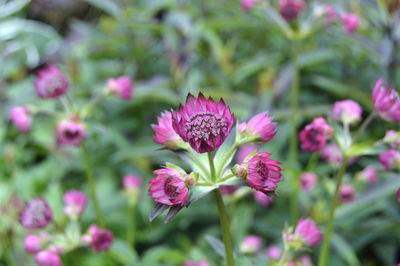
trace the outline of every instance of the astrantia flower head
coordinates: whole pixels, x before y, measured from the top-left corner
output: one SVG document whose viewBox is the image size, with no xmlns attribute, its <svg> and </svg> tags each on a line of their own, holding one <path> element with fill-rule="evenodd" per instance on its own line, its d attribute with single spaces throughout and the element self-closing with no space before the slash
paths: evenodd
<svg viewBox="0 0 400 266">
<path fill-rule="evenodd" d="M 11 109 L 10 114 L 10 118 L 15 126 L 23 133 L 24 133 L 28 132 L 31 126 L 32 122 L 32 120 L 29 109 L 26 105 L 25 107 L 16 106 Z"/>
<path fill-rule="evenodd" d="M 172 116 L 171 112 L 167 111 L 163 113 L 162 112 L 161 117 L 158 118 L 158 124 L 156 125 L 153 124 L 152 127 L 155 133 L 154 140 L 157 143 L 171 149 L 176 149 L 180 147 L 183 142 L 181 138 L 175 131 L 172 126 Z"/>
<path fill-rule="evenodd" d="M 190 94 L 187 97 L 185 105 L 179 107 L 179 111 L 174 112 L 172 115 L 172 125 L 175 131 L 184 141 L 189 143 L 193 149 L 200 153 L 209 152 L 213 151 L 219 147 L 230 133 L 234 122 L 234 117 L 230 110 L 222 99 L 217 104 L 210 96 L 207 100 L 201 92 L 197 98 Z"/>
<path fill-rule="evenodd" d="M 329 4 L 326 4 L 324 7 L 324 9 L 326 17 L 326 23 L 329 25 L 335 21 L 338 17 L 337 13 L 334 6 Z"/>
<path fill-rule="evenodd" d="M 65 203 L 64 212 L 65 214 L 73 219 L 75 219 L 82 214 L 86 206 L 87 202 L 87 196 L 82 192 L 74 190 L 71 190 L 64 194 L 64 199 Z"/>
<path fill-rule="evenodd" d="M 41 251 L 35 255 L 35 260 L 38 265 L 39 266 L 61 266 L 62 264 L 60 257 L 57 254 L 47 250 L 43 250 L 45 251 Z"/>
<path fill-rule="evenodd" d="M 177 170 L 169 168 L 162 168 L 153 172 L 158 176 L 150 180 L 150 185 L 149 192 L 150 196 L 157 202 L 166 205 L 174 206 L 179 205 L 183 206 L 186 202 L 188 198 L 189 193 L 189 189 L 192 183 L 192 178 Z"/>
<path fill-rule="evenodd" d="M 351 202 L 354 201 L 355 197 L 355 192 L 353 187 L 349 184 L 345 184 L 340 187 L 339 194 L 339 199 L 342 204 L 346 204 Z"/>
<path fill-rule="evenodd" d="M 333 128 L 327 124 L 324 118 L 318 117 L 313 120 L 312 123 L 308 125 L 300 132 L 299 136 L 302 146 L 303 150 L 308 150 L 316 152 L 319 151 L 325 147 L 327 138 L 333 135 Z"/>
<path fill-rule="evenodd" d="M 289 22 L 297 19 L 301 11 L 305 8 L 306 4 L 303 0 L 280 0 L 279 3 L 279 11 L 282 17 Z"/>
<path fill-rule="evenodd" d="M 276 130 L 276 123 L 273 123 L 273 118 L 268 116 L 268 112 L 264 112 L 256 115 L 250 119 L 248 123 L 241 123 L 239 126 L 239 130 L 240 134 L 244 137 L 250 138 L 252 142 L 264 142 L 264 143 L 269 141 L 274 137 L 276 133 L 275 128 Z"/>
<path fill-rule="evenodd" d="M 41 250 L 42 249 L 42 245 L 41 243 L 42 241 L 40 236 L 35 234 L 28 234 L 24 239 L 24 244 L 26 253 L 35 254 Z"/>
<path fill-rule="evenodd" d="M 310 218 L 305 219 L 301 218 L 298 223 L 295 230 L 295 235 L 299 236 L 303 242 L 309 246 L 313 246 L 319 243 L 322 237 L 320 230 L 316 225 L 312 219 Z"/>
<path fill-rule="evenodd" d="M 322 149 L 321 153 L 321 157 L 326 161 L 330 163 L 334 166 L 338 166 L 343 160 L 343 156 L 342 152 L 338 146 L 334 143 L 332 143 L 327 145 Z"/>
<path fill-rule="evenodd" d="M 64 94 L 68 89 L 69 84 L 67 79 L 57 66 L 51 65 L 40 71 L 37 78 L 34 83 L 39 97 L 44 98 L 56 98 Z"/>
<path fill-rule="evenodd" d="M 339 101 L 334 103 L 333 108 L 333 118 L 339 121 L 342 121 L 342 123 L 351 125 L 357 123 L 361 118 L 362 113 L 362 109 L 360 105 L 356 102 L 351 100 L 345 100 L 343 101 Z"/>
<path fill-rule="evenodd" d="M 59 143 L 63 146 L 79 146 L 83 140 L 85 140 L 87 137 L 84 125 L 74 121 L 72 121 L 62 120 L 58 125 L 57 131 Z"/>
<path fill-rule="evenodd" d="M 107 80 L 107 86 L 109 91 L 113 94 L 118 94 L 122 100 L 127 100 L 131 99 L 132 95 L 132 87 L 133 87 L 131 78 L 128 76 L 122 76 L 116 79 L 112 78 L 111 78 Z"/>
<path fill-rule="evenodd" d="M 400 151 L 393 149 L 391 149 L 380 154 L 379 160 L 380 162 L 383 166 L 386 171 L 395 170 L 400 169 Z"/>
<path fill-rule="evenodd" d="M 113 239 L 113 234 L 111 231 L 104 229 L 101 228 L 96 225 L 92 224 L 88 229 L 88 235 L 86 236 L 90 236 L 90 243 L 94 250 L 99 253 L 100 252 L 107 250 L 111 246 Z"/>
<path fill-rule="evenodd" d="M 354 33 L 357 29 L 359 25 L 360 20 L 358 16 L 355 14 L 349 13 L 345 13 L 341 15 L 341 20 L 342 18 L 343 25 L 347 33 L 350 34 Z"/>
<path fill-rule="evenodd" d="M 311 172 L 305 172 L 307 173 L 303 173 L 300 177 L 300 184 L 302 189 L 306 191 L 310 191 L 313 189 L 314 189 L 316 183 L 318 179 L 315 173 Z"/>
<path fill-rule="evenodd" d="M 25 207 L 20 214 L 20 222 L 23 227 L 27 229 L 34 229 L 43 228 L 47 226 L 52 220 L 52 211 L 50 207 L 46 201 L 39 198 L 35 198 L 28 202 L 27 202 Z"/>
<path fill-rule="evenodd" d="M 368 166 L 356 174 L 356 179 L 359 180 L 370 183 L 371 184 L 375 184 L 377 181 L 377 174 L 375 169 L 371 166 Z"/>
<path fill-rule="evenodd" d="M 398 94 L 394 88 L 388 88 L 384 87 L 384 83 L 382 79 L 378 79 L 374 87 L 372 95 L 372 99 L 376 112 L 385 120 L 395 122 L 400 122 L 400 98 Z"/>
<path fill-rule="evenodd" d="M 260 237 L 255 235 L 249 235 L 245 237 L 240 245 L 240 251 L 243 253 L 256 253 L 260 251 L 262 246 L 262 241 Z"/>
<path fill-rule="evenodd" d="M 269 206 L 273 201 L 273 197 L 265 194 L 262 192 L 258 191 L 254 191 L 254 196 L 257 202 L 261 205 L 265 207 Z"/>
<path fill-rule="evenodd" d="M 270 246 L 269 248 L 268 246 L 266 253 L 267 257 L 272 259 L 275 260 L 279 260 L 281 256 L 282 252 L 280 248 L 276 246 Z"/>
</svg>

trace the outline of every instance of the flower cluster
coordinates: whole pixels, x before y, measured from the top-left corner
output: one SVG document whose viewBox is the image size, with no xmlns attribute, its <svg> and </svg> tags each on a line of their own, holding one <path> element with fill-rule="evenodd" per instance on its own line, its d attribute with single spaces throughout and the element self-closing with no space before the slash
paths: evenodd
<svg viewBox="0 0 400 266">
<path fill-rule="evenodd" d="M 311 124 L 307 125 L 300 133 L 299 138 L 303 149 L 315 152 L 321 151 L 325 146 L 328 138 L 332 137 L 333 131 L 332 126 L 328 125 L 323 117 L 318 117 L 313 120 Z"/>
</svg>

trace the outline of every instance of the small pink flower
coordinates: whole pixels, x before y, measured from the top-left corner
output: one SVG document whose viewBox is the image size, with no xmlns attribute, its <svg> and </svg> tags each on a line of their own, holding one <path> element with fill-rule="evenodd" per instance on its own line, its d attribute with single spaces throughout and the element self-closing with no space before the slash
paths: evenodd
<svg viewBox="0 0 400 266">
<path fill-rule="evenodd" d="M 300 13 L 305 9 L 306 5 L 304 1 L 302 0 L 280 0 L 279 3 L 279 11 L 281 15 L 285 20 L 289 22 L 297 19 Z"/>
<path fill-rule="evenodd" d="M 77 122 L 62 120 L 58 125 L 57 131 L 59 143 L 63 146 L 79 146 L 83 140 L 85 140 L 87 137 L 85 129 L 83 125 Z"/>
<path fill-rule="evenodd" d="M 267 111 L 262 113 L 258 114 L 251 118 L 248 123 L 241 123 L 239 126 L 239 132 L 247 137 L 256 139 L 254 141 L 259 141 L 264 143 L 270 141 L 274 137 L 276 133 L 275 128 L 276 130 L 276 123 L 273 123 L 273 118 L 268 116 Z"/>
<path fill-rule="evenodd" d="M 249 235 L 245 237 L 240 245 L 240 251 L 244 253 L 256 253 L 260 251 L 262 246 L 262 241 L 260 237 L 255 235 Z"/>
<path fill-rule="evenodd" d="M 90 236 L 90 243 L 94 250 L 99 253 L 100 252 L 107 250 L 111 246 L 113 239 L 113 234 L 111 231 L 99 228 L 97 225 L 92 224 L 88 229 L 88 236 Z"/>
<path fill-rule="evenodd" d="M 392 148 L 400 148 L 400 132 L 396 132 L 395 130 L 390 130 L 388 131 L 387 131 L 383 139 L 383 142 L 386 143 L 390 144 Z"/>
<path fill-rule="evenodd" d="M 40 71 L 37 78 L 34 83 L 39 97 L 44 98 L 56 98 L 66 93 L 69 85 L 68 81 L 64 75 L 57 66 L 51 65 Z"/>
<path fill-rule="evenodd" d="M 259 153 L 250 158 L 247 162 L 247 181 L 250 186 L 251 187 L 257 190 L 265 193 L 270 192 L 275 190 L 277 186 L 277 183 L 281 181 L 281 169 L 278 162 L 268 158 L 272 153 Z"/>
<path fill-rule="evenodd" d="M 250 144 L 245 144 L 241 146 L 240 147 L 238 151 L 237 160 L 238 163 L 242 163 L 247 156 L 253 152 L 257 150 L 257 146 Z"/>
<path fill-rule="evenodd" d="M 386 171 L 388 171 L 398 169 L 400 168 L 400 151 L 393 149 L 386 151 L 381 154 L 380 155 L 379 160 L 380 162 L 383 166 Z"/>
<path fill-rule="evenodd" d="M 341 151 L 338 146 L 334 143 L 330 143 L 332 144 L 327 145 L 322 149 L 321 153 L 321 157 L 328 162 L 336 166 L 340 165 L 343 159 L 343 155 Z"/>
<path fill-rule="evenodd" d="M 307 173 L 303 173 L 300 177 L 300 184 L 302 189 L 306 191 L 310 191 L 313 190 L 318 179 L 315 173 L 309 172 L 305 172 Z"/>
<path fill-rule="evenodd" d="M 31 126 L 32 122 L 32 118 L 31 118 L 29 109 L 26 105 L 25 107 L 16 106 L 11 109 L 10 114 L 10 118 L 16 127 L 23 133 L 24 133 L 28 132 Z"/>
<path fill-rule="evenodd" d="M 311 256 L 306 255 L 302 255 L 299 259 L 299 260 L 301 264 L 301 266 L 312 266 L 312 261 L 310 257 Z"/>
<path fill-rule="evenodd" d="M 339 195 L 339 199 L 342 204 L 346 204 L 351 202 L 354 201 L 355 197 L 355 193 L 354 189 L 351 185 L 347 184 L 340 186 Z"/>
<path fill-rule="evenodd" d="M 184 141 L 189 143 L 193 149 L 200 153 L 211 152 L 218 148 L 225 140 L 230 133 L 234 122 L 234 117 L 230 110 L 222 99 L 217 104 L 210 96 L 207 100 L 201 92 L 196 99 L 192 94 L 188 95 L 184 106 L 180 105 L 179 111 L 172 113 L 172 125 L 175 131 Z"/>
<path fill-rule="evenodd" d="M 396 193 L 397 195 L 397 200 L 400 204 L 400 187 L 399 187 Z"/>
<path fill-rule="evenodd" d="M 202 261 L 196 262 L 192 261 L 188 261 L 183 264 L 183 266 L 209 266 L 208 262 L 204 260 Z"/>
<path fill-rule="evenodd" d="M 332 24 L 338 17 L 337 13 L 334 6 L 329 4 L 328 4 L 324 6 L 324 7 L 326 14 L 326 21 L 328 25 Z"/>
<path fill-rule="evenodd" d="M 359 17 L 355 14 L 349 13 L 343 13 L 341 16 L 341 17 L 343 24 L 344 27 L 347 33 L 350 34 L 354 33 L 357 29 L 359 25 L 360 21 Z"/>
<path fill-rule="evenodd" d="M 167 111 L 165 111 L 158 119 L 158 125 L 152 124 L 152 127 L 155 133 L 154 140 L 157 143 L 171 149 L 175 149 L 180 148 L 178 144 L 182 142 L 182 140 L 180 136 L 176 133 L 172 126 L 172 116 L 171 112 Z"/>
<path fill-rule="evenodd" d="M 373 166 L 368 166 L 365 168 L 360 172 L 356 174 L 356 179 L 364 181 L 369 183 L 370 184 L 375 184 L 377 181 L 377 174 Z"/>
<path fill-rule="evenodd" d="M 64 212 L 67 216 L 74 217 L 80 216 L 83 212 L 86 206 L 87 202 L 87 196 L 82 192 L 74 190 L 71 190 L 64 194 L 64 201 L 65 203 Z"/>
<path fill-rule="evenodd" d="M 123 185 L 125 189 L 134 188 L 141 188 L 142 184 L 142 179 L 138 177 L 131 175 L 125 175 L 123 179 Z"/>
<path fill-rule="evenodd" d="M 36 254 L 35 260 L 38 265 L 39 266 L 61 266 L 62 264 L 60 257 L 56 254 L 50 251 L 46 250 L 44 251 L 40 251 L 40 252 Z"/>
<path fill-rule="evenodd" d="M 349 125 L 355 124 L 360 121 L 362 114 L 362 109 L 360 105 L 354 101 L 350 100 L 345 100 L 343 101 L 339 101 L 334 103 L 333 110 L 333 118 L 339 121 L 341 121 L 345 124 L 351 124 Z"/>
<path fill-rule="evenodd" d="M 298 223 L 295 230 L 295 234 L 297 235 L 301 238 L 303 242 L 309 246 L 313 246 L 319 243 L 322 237 L 320 230 L 316 225 L 312 219 L 310 218 L 305 219 L 301 218 Z"/>
<path fill-rule="evenodd" d="M 220 188 L 222 195 L 231 195 L 235 193 L 235 191 L 239 189 L 241 187 L 237 185 L 220 185 Z"/>
<path fill-rule="evenodd" d="M 316 152 L 321 150 L 325 147 L 326 143 L 326 139 L 331 136 L 332 136 L 333 132 L 333 128 L 327 124 L 324 118 L 318 117 L 313 120 L 311 124 L 307 125 L 300 133 L 299 136 L 302 146 L 303 150 L 308 150 Z"/>
<path fill-rule="evenodd" d="M 243 10 L 247 12 L 248 11 L 249 11 L 253 8 L 254 4 L 259 0 L 241 0 L 241 5 Z"/>
<path fill-rule="evenodd" d="M 372 95 L 372 99 L 376 112 L 385 120 L 395 122 L 400 122 L 400 98 L 398 94 L 394 88 L 388 88 L 384 87 L 382 79 L 378 79 L 374 86 Z"/>
<path fill-rule="evenodd" d="M 117 79 L 111 78 L 107 80 L 107 86 L 109 91 L 113 94 L 119 94 L 120 98 L 124 100 L 128 100 L 131 99 L 132 95 L 132 91 L 133 83 L 130 77 L 128 76 L 122 76 L 118 78 Z"/>
<path fill-rule="evenodd" d="M 166 205 L 174 206 L 177 205 L 184 205 L 187 200 L 189 192 L 187 185 L 185 181 L 186 177 L 180 172 L 174 169 L 168 168 L 162 168 L 153 172 L 158 176 L 150 181 L 149 195 L 157 202 Z"/>
<path fill-rule="evenodd" d="M 53 245 L 49 245 L 48 248 L 48 250 L 56 254 L 60 255 L 64 253 L 64 251 L 62 247 L 55 245 L 51 244 Z"/>
<path fill-rule="evenodd" d="M 276 246 L 271 246 L 269 247 L 268 248 L 266 253 L 267 257 L 268 257 L 274 260 L 278 261 L 280 259 L 282 252 L 280 248 Z"/>
<path fill-rule="evenodd" d="M 33 234 L 29 234 L 25 237 L 24 241 L 25 249 L 26 252 L 31 254 L 35 254 L 41 250 L 42 248 L 41 241 L 42 241 L 40 236 L 38 235 Z"/>
<path fill-rule="evenodd" d="M 258 191 L 254 191 L 254 196 L 257 202 L 263 206 L 264 207 L 266 207 L 270 205 L 273 201 L 273 197 L 267 195 L 262 192 Z"/>
<path fill-rule="evenodd" d="M 20 222 L 23 227 L 27 229 L 34 229 L 43 228 L 47 226 L 52 220 L 53 215 L 49 205 L 45 200 L 39 198 L 35 198 L 28 202 L 27 201 L 25 208 L 21 211 L 20 216 Z"/>
</svg>

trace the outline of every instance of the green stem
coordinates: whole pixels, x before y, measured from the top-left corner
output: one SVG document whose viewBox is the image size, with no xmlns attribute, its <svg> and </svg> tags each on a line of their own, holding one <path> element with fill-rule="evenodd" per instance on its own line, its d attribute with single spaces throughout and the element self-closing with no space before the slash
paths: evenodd
<svg viewBox="0 0 400 266">
<path fill-rule="evenodd" d="M 127 237 L 127 241 L 130 247 L 134 249 L 135 241 L 135 235 L 136 227 L 135 218 L 135 214 L 136 210 L 135 205 L 130 204 L 128 208 L 128 220 Z"/>
<path fill-rule="evenodd" d="M 306 167 L 306 171 L 309 172 L 314 171 L 315 168 L 317 163 L 320 156 L 320 153 L 318 152 L 314 152 L 311 156 L 308 163 Z"/>
<path fill-rule="evenodd" d="M 216 180 L 216 174 L 215 170 L 213 154 L 212 152 L 208 152 L 208 157 L 210 168 L 211 181 L 212 180 L 214 183 Z"/>
<path fill-rule="evenodd" d="M 214 190 L 215 197 L 218 209 L 220 220 L 223 237 L 223 241 L 224 241 L 227 266 L 234 266 L 234 262 L 232 244 L 230 233 L 228 216 L 227 215 L 225 207 L 223 201 L 220 189 L 219 188 Z"/>
<path fill-rule="evenodd" d="M 338 196 L 342 181 L 346 168 L 348 159 L 349 158 L 345 157 L 342 162 L 336 178 L 336 185 L 334 195 L 332 199 L 328 218 L 328 222 L 325 233 L 323 241 L 318 265 L 322 266 L 326 265 L 327 261 L 328 261 L 330 245 L 330 240 L 332 232 L 334 219 L 335 210 L 338 204 Z"/>
<path fill-rule="evenodd" d="M 373 111 L 364 121 L 361 125 L 360 127 L 355 134 L 353 139 L 353 143 L 357 143 L 356 142 L 363 132 L 373 119 L 375 115 L 375 111 Z"/>
<path fill-rule="evenodd" d="M 90 188 L 90 192 L 91 196 L 94 206 L 98 223 L 100 227 L 104 227 L 104 224 L 102 216 L 97 197 L 95 188 L 95 184 L 93 172 L 90 161 L 87 148 L 85 142 L 81 142 L 81 148 L 84 161 L 85 165 L 86 175 L 88 183 Z"/>
<path fill-rule="evenodd" d="M 286 248 L 286 246 L 279 262 L 278 266 L 283 266 L 287 259 L 289 252 L 289 248 Z"/>
</svg>

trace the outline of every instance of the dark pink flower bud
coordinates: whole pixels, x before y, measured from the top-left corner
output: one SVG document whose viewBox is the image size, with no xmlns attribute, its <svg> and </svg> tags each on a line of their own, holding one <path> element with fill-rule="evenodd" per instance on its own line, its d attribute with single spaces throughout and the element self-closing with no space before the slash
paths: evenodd
<svg viewBox="0 0 400 266">
<path fill-rule="evenodd" d="M 268 246 L 266 253 L 267 257 L 277 261 L 279 260 L 282 254 L 282 252 L 280 248 L 276 246 L 270 246 L 269 248 Z"/>
<path fill-rule="evenodd" d="M 257 202 L 264 207 L 266 207 L 270 205 L 273 201 L 273 197 L 267 195 L 262 192 L 259 191 L 255 191 L 254 194 L 254 196 Z"/>
<path fill-rule="evenodd" d="M 312 219 L 310 218 L 305 219 L 301 218 L 298 223 L 295 230 L 295 234 L 297 235 L 302 239 L 303 243 L 307 244 L 309 246 L 313 246 L 319 243 L 322 237 L 320 230 L 316 225 Z"/>
<path fill-rule="evenodd" d="M 320 117 L 314 119 L 311 124 L 307 125 L 300 133 L 299 136 L 302 146 L 303 150 L 308 150 L 316 152 L 321 150 L 325 147 L 327 138 L 333 135 L 333 128 L 327 124 L 324 118 Z"/>
<path fill-rule="evenodd" d="M 204 260 L 202 261 L 197 262 L 189 261 L 186 262 L 182 265 L 185 266 L 209 266 L 208 262 Z"/>
<path fill-rule="evenodd" d="M 305 172 L 307 173 L 303 173 L 300 177 L 300 184 L 302 189 L 306 191 L 310 191 L 313 190 L 318 179 L 315 173 L 309 172 Z"/>
<path fill-rule="evenodd" d="M 339 194 L 339 199 L 342 204 L 346 204 L 351 202 L 354 201 L 355 197 L 355 192 L 353 187 L 349 184 L 345 184 L 340 187 Z"/>
<path fill-rule="evenodd" d="M 136 188 L 141 188 L 142 184 L 142 179 L 138 177 L 131 175 L 125 175 L 123 179 L 123 185 L 125 189 Z"/>
<path fill-rule="evenodd" d="M 400 204 L 400 187 L 399 187 L 396 193 L 397 195 L 397 200 Z"/>
<path fill-rule="evenodd" d="M 23 133 L 24 133 L 28 132 L 30 128 L 32 123 L 32 119 L 30 115 L 29 109 L 27 106 L 23 107 L 16 106 L 11 109 L 10 114 L 10 118 L 14 125 Z"/>
<path fill-rule="evenodd" d="M 343 160 L 343 155 L 340 149 L 335 143 L 330 143 L 332 144 L 327 145 L 322 149 L 321 154 L 322 159 L 323 159 L 328 162 L 335 166 L 339 166 Z"/>
<path fill-rule="evenodd" d="M 240 251 L 243 253 L 257 253 L 261 250 L 262 246 L 262 241 L 260 237 L 255 235 L 247 235 L 243 240 L 240 245 Z"/>
<path fill-rule="evenodd" d="M 27 229 L 34 229 L 43 228 L 47 226 L 52 220 L 52 211 L 50 207 L 46 201 L 39 198 L 35 198 L 28 202 L 27 202 L 25 207 L 20 214 L 20 222 L 23 227 Z"/>
<path fill-rule="evenodd" d="M 362 114 L 362 109 L 360 105 L 354 101 L 350 100 L 345 100 L 343 101 L 339 101 L 334 103 L 333 108 L 333 118 L 345 124 L 350 124 L 350 125 L 358 123 L 360 121 Z"/>
<path fill-rule="evenodd" d="M 221 185 L 220 188 L 222 195 L 231 195 L 235 193 L 235 191 L 239 189 L 241 187 L 237 185 Z"/>
<path fill-rule="evenodd" d="M 379 160 L 380 162 L 383 166 L 386 171 L 395 170 L 400 169 L 400 151 L 393 149 L 386 151 L 381 154 L 380 155 Z"/>
<path fill-rule="evenodd" d="M 35 260 L 38 265 L 39 266 L 61 266 L 62 264 L 60 257 L 56 254 L 50 251 L 46 250 L 44 251 L 40 251 L 40 252 L 36 254 Z"/>
<path fill-rule="evenodd" d="M 230 110 L 222 99 L 217 104 L 210 96 L 207 100 L 201 92 L 196 99 L 192 94 L 188 95 L 184 106 L 180 105 L 179 111 L 172 113 L 172 125 L 175 131 L 184 141 L 189 143 L 193 149 L 200 153 L 209 152 L 213 151 L 219 147 L 230 133 L 234 122 L 234 117 Z"/>
<path fill-rule="evenodd" d="M 64 208 L 64 213 L 68 216 L 74 219 L 75 219 L 80 216 L 83 212 L 86 206 L 87 202 L 87 196 L 82 192 L 74 190 L 71 190 L 64 194 L 65 207 Z"/>
<path fill-rule="evenodd" d="M 34 83 L 39 97 L 44 98 L 56 98 L 66 93 L 69 85 L 68 81 L 64 75 L 56 65 L 51 65 L 40 71 Z"/>
<path fill-rule="evenodd" d="M 359 180 L 366 182 L 367 182 L 370 184 L 375 184 L 377 181 L 377 174 L 374 168 L 375 167 L 369 166 L 368 166 L 361 171 L 356 174 L 356 179 Z"/>
<path fill-rule="evenodd" d="M 127 100 L 131 99 L 132 95 L 133 82 L 129 76 L 122 76 L 116 79 L 112 78 L 111 78 L 107 80 L 107 86 L 109 91 L 113 94 L 118 94 L 122 100 Z"/>
<path fill-rule="evenodd" d="M 256 141 L 264 143 L 270 141 L 274 137 L 276 133 L 275 128 L 276 130 L 276 123 L 273 123 L 273 118 L 268 116 L 267 111 L 262 113 L 258 114 L 251 118 L 248 123 L 241 123 L 239 127 L 239 132 L 243 135 L 249 138 L 253 138 L 256 143 Z"/>
<path fill-rule="evenodd" d="M 59 123 L 57 130 L 58 138 L 59 143 L 63 146 L 79 146 L 83 140 L 85 140 L 87 137 L 85 129 L 83 125 L 77 122 L 64 120 Z"/>
<path fill-rule="evenodd" d="M 254 4 L 259 0 L 241 0 L 241 5 L 243 10 L 247 12 L 248 11 L 249 11 L 253 8 Z"/>
<path fill-rule="evenodd" d="M 241 146 L 240 147 L 238 151 L 237 160 L 238 163 L 242 163 L 247 156 L 253 152 L 257 150 L 257 146 L 250 144 L 245 144 Z"/>
<path fill-rule="evenodd" d="M 113 239 L 113 234 L 111 231 L 104 229 L 100 228 L 96 225 L 91 225 L 88 229 L 88 236 L 90 236 L 90 243 L 94 250 L 99 253 L 100 252 L 107 250 L 111 246 Z"/>
<path fill-rule="evenodd" d="M 394 88 L 388 88 L 384 87 L 383 81 L 382 79 L 378 79 L 373 89 L 372 95 L 372 99 L 376 112 L 385 120 L 395 122 L 400 122 L 400 98 L 398 94 Z"/>
<path fill-rule="evenodd" d="M 354 33 L 357 29 L 359 25 L 360 21 L 359 17 L 355 14 L 349 13 L 343 13 L 341 16 L 341 17 L 343 24 L 344 27 L 347 33 L 350 34 Z"/>
<path fill-rule="evenodd" d="M 297 19 L 301 12 L 306 6 L 305 2 L 302 0 L 280 0 L 279 3 L 279 11 L 282 17 L 289 22 Z"/>
<path fill-rule="evenodd" d="M 42 242 L 40 235 L 30 234 L 26 236 L 24 240 L 25 250 L 26 252 L 31 254 L 35 254 L 40 251 L 41 251 L 42 247 L 41 241 Z"/>
<path fill-rule="evenodd" d="M 156 125 L 152 124 L 152 127 L 155 133 L 154 137 L 154 141 L 159 144 L 164 146 L 170 149 L 176 149 L 180 147 L 180 145 L 179 144 L 183 142 L 181 138 L 175 131 L 172 126 L 172 116 L 171 112 L 167 111 L 163 113 L 162 113 L 161 117 L 158 118 L 158 124 Z"/>
</svg>

